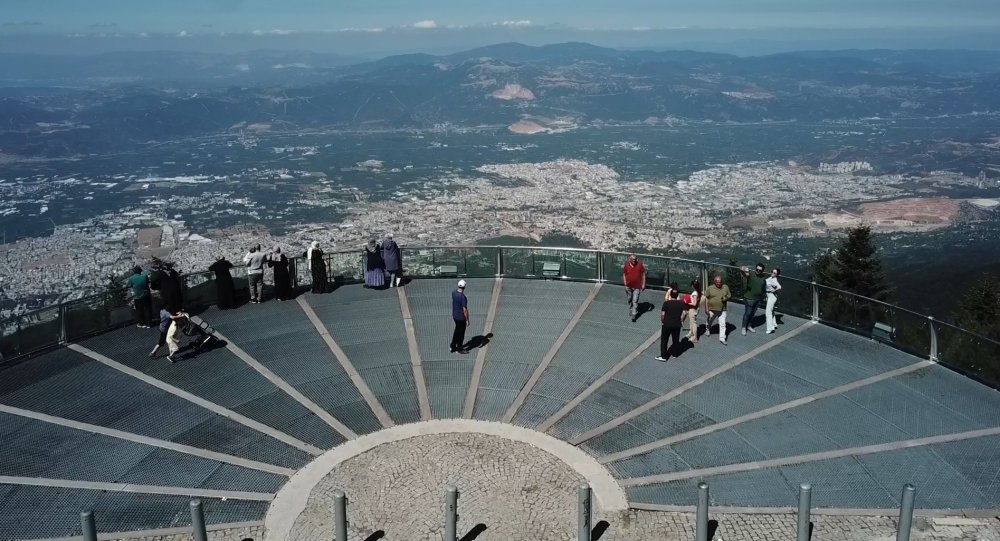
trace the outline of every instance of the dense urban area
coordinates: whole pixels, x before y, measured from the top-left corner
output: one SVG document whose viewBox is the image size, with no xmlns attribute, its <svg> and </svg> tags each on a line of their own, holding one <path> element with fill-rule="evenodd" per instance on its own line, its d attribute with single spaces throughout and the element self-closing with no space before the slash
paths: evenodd
<svg viewBox="0 0 1000 541">
<path fill-rule="evenodd" d="M 866 222 L 881 230 L 923 230 L 949 225 L 962 207 L 989 213 L 999 204 L 993 199 L 953 200 L 932 195 L 939 191 L 962 186 L 982 187 L 984 179 L 943 172 L 919 176 L 876 173 L 868 162 L 847 162 L 810 167 L 793 163 L 746 163 L 719 165 L 698 171 L 684 179 L 655 181 L 626 179 L 609 166 L 564 158 L 551 162 L 483 165 L 472 171 L 405 185 L 388 198 L 374 199 L 353 196 L 351 190 L 326 190 L 327 197 L 308 196 L 290 204 L 284 216 L 294 216 L 297 208 L 327 207 L 338 211 L 339 219 L 322 222 L 295 223 L 278 234 L 262 226 L 269 218 L 249 199 L 234 196 L 208 177 L 171 178 L 171 183 L 205 184 L 201 197 L 185 195 L 145 198 L 141 204 L 69 225 L 53 225 L 50 235 L 23 239 L 4 245 L 0 273 L 5 315 L 20 313 L 42 305 L 74 298 L 106 288 L 110 276 L 126 274 L 131 267 L 157 257 L 174 263 L 181 272 L 203 271 L 220 255 L 238 263 L 250 245 L 281 246 L 286 254 L 300 255 L 314 239 L 327 251 L 353 250 L 390 232 L 403 245 L 468 245 L 506 235 L 538 240 L 552 234 L 570 235 L 591 248 L 611 250 L 637 246 L 680 254 L 734 245 L 773 229 L 790 229 L 805 237 Z M 246 224 L 194 231 L 179 217 L 193 213 L 236 215 Z M 32 196 L 32 182 L 14 178 L 0 183 L 8 209 Z M 257 170 L 258 178 L 289 178 L 287 170 Z M 358 163 L 359 168 L 381 168 L 381 162 Z M 46 211 L 46 199 L 36 200 L 41 215 Z M 134 179 L 141 189 L 150 179 Z M 94 183 L 95 192 L 107 183 Z"/>
</svg>

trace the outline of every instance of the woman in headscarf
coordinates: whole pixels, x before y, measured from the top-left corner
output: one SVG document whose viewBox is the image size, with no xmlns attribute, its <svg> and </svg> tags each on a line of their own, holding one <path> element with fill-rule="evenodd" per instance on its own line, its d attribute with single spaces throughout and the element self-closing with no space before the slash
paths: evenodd
<svg viewBox="0 0 1000 541">
<path fill-rule="evenodd" d="M 281 301 L 288 300 L 292 298 L 291 286 L 289 270 L 289 262 L 286 256 L 282 254 L 279 246 L 275 246 L 269 259 L 268 264 L 273 270 L 275 293 L 277 300 Z"/>
<path fill-rule="evenodd" d="M 381 254 L 381 250 L 373 238 L 365 248 L 365 258 L 366 262 L 365 279 L 365 288 L 383 287 L 385 283 L 385 264 Z"/>
<path fill-rule="evenodd" d="M 324 253 L 319 247 L 318 241 L 313 241 L 307 251 L 306 256 L 311 273 L 312 281 L 312 287 L 311 291 L 314 293 L 326 293 L 328 284 L 327 271 L 324 257 Z"/>
<path fill-rule="evenodd" d="M 401 252 L 398 244 L 394 241 L 391 233 L 386 233 L 382 245 L 382 255 L 384 262 L 386 271 L 389 275 L 389 287 L 393 287 L 398 286 L 402 275 Z"/>
<path fill-rule="evenodd" d="M 209 271 L 214 272 L 217 292 L 217 304 L 220 309 L 226 309 L 235 308 L 235 288 L 233 279 L 230 270 L 234 265 L 223 256 L 217 259 L 213 264 L 208 267 Z"/>
</svg>

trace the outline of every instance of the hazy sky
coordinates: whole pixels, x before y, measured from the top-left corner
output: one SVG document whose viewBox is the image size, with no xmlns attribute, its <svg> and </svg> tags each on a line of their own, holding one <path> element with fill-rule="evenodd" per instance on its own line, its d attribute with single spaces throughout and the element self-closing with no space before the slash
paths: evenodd
<svg viewBox="0 0 1000 541">
<path fill-rule="evenodd" d="M 0 0 L 0 34 L 54 32 L 188 33 L 274 31 L 325 31 L 349 28 L 370 29 L 411 26 L 430 31 L 444 31 L 450 26 L 499 25 L 562 25 L 587 29 L 627 29 L 692 27 L 723 28 L 771 27 L 856 28 L 887 27 L 1000 27 L 1000 0 L 519 0 L 60 0 Z"/>
</svg>

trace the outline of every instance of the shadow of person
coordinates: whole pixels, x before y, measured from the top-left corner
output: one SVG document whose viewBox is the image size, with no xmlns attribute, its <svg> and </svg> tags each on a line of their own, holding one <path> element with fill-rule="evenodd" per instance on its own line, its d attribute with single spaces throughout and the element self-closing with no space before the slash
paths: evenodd
<svg viewBox="0 0 1000 541">
<path fill-rule="evenodd" d="M 638 304 L 636 308 L 636 314 L 633 319 L 633 321 L 636 321 L 646 313 L 653 311 L 655 308 L 654 304 L 649 302 L 643 301 Z"/>
<path fill-rule="evenodd" d="M 481 534 L 487 530 L 487 526 L 483 523 L 479 523 L 474 526 L 468 533 L 461 537 L 459 541 L 472 541 L 478 538 Z"/>
<path fill-rule="evenodd" d="M 373 533 L 367 537 L 366 537 L 364 541 L 376 541 L 384 538 L 386 533 L 382 530 L 378 530 Z"/>
<path fill-rule="evenodd" d="M 676 358 L 680 357 L 682 354 L 691 349 L 694 349 L 694 345 L 687 337 L 683 337 L 679 343 L 674 346 L 671 353 L 671 357 Z"/>
<path fill-rule="evenodd" d="M 486 336 L 480 335 L 474 337 L 470 340 L 463 346 L 463 350 L 470 350 L 484 347 L 489 344 L 494 335 L 492 333 L 488 333 Z"/>
<path fill-rule="evenodd" d="M 599 541 L 610 527 L 609 521 L 601 520 L 593 527 L 592 531 L 591 540 L 594 541 Z"/>
</svg>

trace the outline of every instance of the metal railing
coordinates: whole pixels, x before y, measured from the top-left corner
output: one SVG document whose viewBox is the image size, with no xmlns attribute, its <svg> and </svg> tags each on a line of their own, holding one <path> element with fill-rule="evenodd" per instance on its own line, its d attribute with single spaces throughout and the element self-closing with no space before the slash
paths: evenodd
<svg viewBox="0 0 1000 541">
<path fill-rule="evenodd" d="M 782 289 L 777 307 L 779 312 L 810 319 L 847 331 L 875 339 L 912 354 L 937 361 L 995 387 L 1000 387 L 1000 342 L 910 310 L 834 288 L 795 278 L 781 277 Z M 402 248 L 405 275 L 418 278 L 447 277 L 493 277 L 555 279 L 622 284 L 621 269 L 629 253 L 569 248 L 545 248 L 506 246 L 427 246 Z M 0 322 L 0 360 L 17 358 L 135 321 L 127 302 L 121 302 L 122 295 L 103 293 L 47 307 Z M 655 290 L 675 281 L 684 290 L 696 278 L 706 285 L 712 275 L 719 274 L 729 283 L 739 302 L 738 268 L 720 263 L 645 254 L 640 256 L 647 269 L 647 285 Z M 364 251 L 353 250 L 327 253 L 325 257 L 328 281 L 332 283 L 349 283 L 364 280 Z M 196 310 L 214 305 L 216 301 L 214 277 L 209 271 L 182 275 L 185 308 Z M 301 257 L 292 259 L 291 276 L 295 287 L 308 286 L 312 280 L 307 262 Z M 232 272 L 238 295 L 247 291 L 246 267 L 236 266 Z"/>
</svg>

